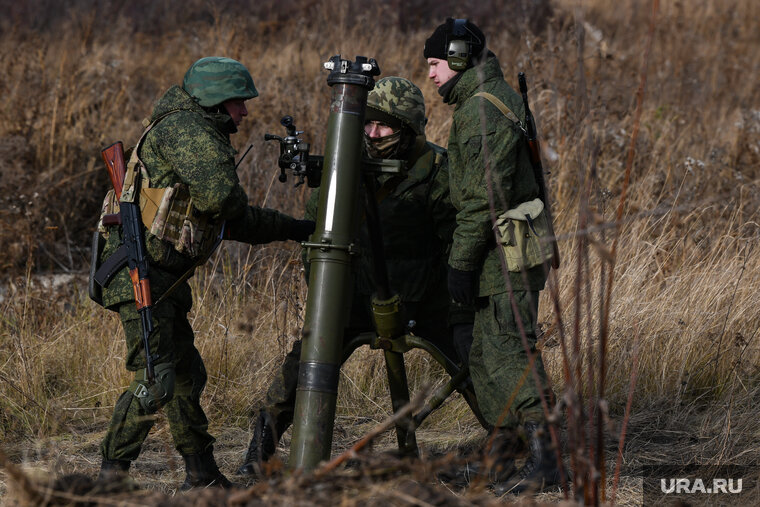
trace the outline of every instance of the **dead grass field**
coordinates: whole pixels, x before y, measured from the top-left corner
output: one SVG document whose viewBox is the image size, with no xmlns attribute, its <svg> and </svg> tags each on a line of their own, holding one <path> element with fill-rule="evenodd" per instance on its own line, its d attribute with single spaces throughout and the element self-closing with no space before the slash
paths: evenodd
<svg viewBox="0 0 760 507">
<path fill-rule="evenodd" d="M 469 17 L 482 27 L 512 86 L 518 71 L 525 71 L 548 166 L 563 265 L 542 295 L 540 321 L 544 330 L 544 357 L 556 392 L 575 413 L 563 427 L 569 440 L 568 462 L 578 473 L 600 452 L 594 438 L 597 426 L 604 430 L 605 500 L 631 506 L 641 503 L 641 465 L 734 464 L 756 466 L 760 460 L 759 399 L 760 252 L 756 252 L 760 218 L 760 63 L 759 4 L 752 0 L 691 0 L 658 3 L 648 57 L 646 52 L 652 8 L 651 1 L 556 0 L 546 3 L 484 1 L 467 8 L 452 1 L 217 1 L 151 2 L 0 0 L 0 252 L 0 434 L 3 463 L 20 466 L 22 477 L 0 468 L 0 502 L 9 505 L 54 502 L 28 493 L 64 474 L 96 475 L 100 461 L 98 446 L 117 396 L 130 379 L 123 367 L 124 346 L 117 318 L 88 300 L 85 277 L 90 239 L 109 180 L 99 158 L 100 149 L 118 139 L 134 144 L 153 101 L 169 86 L 180 81 L 189 64 L 205 55 L 225 55 L 242 61 L 251 71 L 261 96 L 250 102 L 250 115 L 232 142 L 241 152 L 254 145 L 238 171 L 251 201 L 299 216 L 308 193 L 276 182 L 276 148 L 263 142 L 264 132 L 280 133 L 279 117 L 291 113 L 317 154 L 323 151 L 329 92 L 321 64 L 334 54 L 375 56 L 384 74 L 407 76 L 421 86 L 428 105 L 428 139 L 445 146 L 451 113 L 426 78 L 423 41 L 447 15 Z M 249 420 L 281 359 L 298 336 L 306 294 L 297 246 L 276 243 L 257 247 L 228 244 L 192 280 L 195 302 L 191 320 L 210 376 L 203 400 L 217 441 L 217 458 L 224 473 L 234 473 L 250 436 Z M 258 484 L 240 504 L 392 503 L 490 504 L 497 500 L 481 489 L 447 493 L 427 468 L 395 464 L 398 474 L 359 480 L 343 470 L 324 480 L 322 489 L 306 479 L 279 476 Z M 391 414 L 385 380 L 380 354 L 361 349 L 342 369 L 334 451 L 338 453 Z M 185 473 L 164 421 L 160 419 L 132 473 L 151 496 L 130 496 L 132 504 L 224 502 L 210 493 L 170 497 Z M 418 439 L 427 458 L 454 450 L 485 436 L 461 399 L 455 398 L 423 424 Z M 441 370 L 422 353 L 407 359 L 411 388 L 442 382 Z M 625 430 L 619 487 L 613 486 L 619 436 Z M 393 447 L 394 435 L 387 433 L 373 445 L 377 452 Z M 560 502 L 559 493 L 537 496 L 538 502 Z M 630 416 L 624 416 L 633 378 Z M 289 432 L 279 448 L 287 456 Z M 63 283 L 45 285 L 56 274 Z M 644 95 L 636 96 L 645 75 Z"/>
</svg>

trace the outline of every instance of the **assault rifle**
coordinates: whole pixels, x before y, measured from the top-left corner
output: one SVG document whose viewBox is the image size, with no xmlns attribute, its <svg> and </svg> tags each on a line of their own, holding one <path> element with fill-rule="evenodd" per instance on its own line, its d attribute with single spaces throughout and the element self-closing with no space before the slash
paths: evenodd
<svg viewBox="0 0 760 507">
<path fill-rule="evenodd" d="M 143 342 L 146 358 L 146 376 L 149 383 L 155 382 L 154 361 L 158 358 L 150 353 L 149 337 L 153 331 L 152 316 L 152 303 L 148 267 L 148 258 L 144 240 L 143 227 L 138 202 L 119 202 L 120 218 L 123 234 L 123 244 L 121 248 L 125 250 L 128 269 L 132 283 L 138 312 L 141 318 L 143 337 Z M 119 141 L 104 149 L 101 154 L 106 165 L 117 199 L 121 198 L 126 172 L 126 165 L 124 159 L 123 143 Z M 139 181 L 135 181 L 135 187 L 139 189 Z M 134 178 L 139 179 L 141 174 L 136 173 Z"/>
<path fill-rule="evenodd" d="M 518 75 L 519 86 L 523 101 L 525 112 L 525 130 L 531 163 L 533 168 L 534 174 L 539 187 L 540 197 L 544 204 L 544 208 L 547 215 L 547 219 L 549 232 L 552 242 L 553 255 L 552 260 L 552 266 L 555 270 L 559 267 L 560 263 L 559 251 L 553 226 L 553 218 L 547 192 L 540 153 L 540 146 L 537 137 L 537 131 L 535 121 L 529 107 L 525 74 L 521 71 Z"/>
</svg>

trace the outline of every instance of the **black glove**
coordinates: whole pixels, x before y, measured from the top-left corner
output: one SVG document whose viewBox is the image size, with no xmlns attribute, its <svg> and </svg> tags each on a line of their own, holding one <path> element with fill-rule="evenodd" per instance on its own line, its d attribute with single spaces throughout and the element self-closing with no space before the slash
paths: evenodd
<svg viewBox="0 0 760 507">
<path fill-rule="evenodd" d="M 456 351 L 459 357 L 461 366 L 468 366 L 471 347 L 473 340 L 473 322 L 468 323 L 463 323 L 455 324 L 451 327 L 452 331 L 452 340 Z"/>
<path fill-rule="evenodd" d="M 309 220 L 294 220 L 290 227 L 288 235 L 288 239 L 300 242 L 307 241 L 309 237 L 315 230 L 316 222 Z"/>
<path fill-rule="evenodd" d="M 463 271 L 449 266 L 448 271 L 448 289 L 453 300 L 459 303 L 470 305 L 474 304 L 475 293 L 476 275 L 476 271 Z"/>
</svg>

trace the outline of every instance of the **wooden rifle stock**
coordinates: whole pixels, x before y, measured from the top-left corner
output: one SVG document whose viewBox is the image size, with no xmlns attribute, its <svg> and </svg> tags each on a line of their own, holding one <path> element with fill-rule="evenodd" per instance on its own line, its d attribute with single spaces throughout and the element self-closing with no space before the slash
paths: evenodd
<svg viewBox="0 0 760 507">
<path fill-rule="evenodd" d="M 124 159 L 123 143 L 119 141 L 104 149 L 101 153 L 118 200 L 121 196 L 126 172 L 126 165 Z"/>
<path fill-rule="evenodd" d="M 547 191 L 542 163 L 540 153 L 540 148 L 535 121 L 529 106 L 527 94 L 527 86 L 525 74 L 521 72 L 518 75 L 519 86 L 524 105 L 525 113 L 525 130 L 527 143 L 529 150 L 529 156 L 539 188 L 540 197 L 544 204 L 549 230 L 552 240 L 553 257 L 552 258 L 552 267 L 557 270 L 560 264 L 559 250 L 553 225 L 553 217 Z"/>
</svg>

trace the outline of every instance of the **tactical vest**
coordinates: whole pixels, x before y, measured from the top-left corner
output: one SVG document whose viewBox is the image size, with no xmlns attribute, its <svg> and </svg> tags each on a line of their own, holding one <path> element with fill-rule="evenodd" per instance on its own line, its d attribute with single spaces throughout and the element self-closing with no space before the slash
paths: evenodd
<svg viewBox="0 0 760 507">
<path fill-rule="evenodd" d="M 173 110 L 161 116 L 149 124 L 132 150 L 127 167 L 121 198 L 117 199 L 113 189 L 109 190 L 104 200 L 98 229 L 107 238 L 108 230 L 103 223 L 103 217 L 110 214 L 119 214 L 119 202 L 134 202 L 138 195 L 142 221 L 148 233 L 171 244 L 175 250 L 192 258 L 200 258 L 213 248 L 223 226 L 223 221 L 215 220 L 204 214 L 199 213 L 195 207 L 187 185 L 179 182 L 168 188 L 151 188 L 149 175 L 138 154 L 145 137 L 156 124 L 169 115 L 180 110 Z"/>
</svg>

